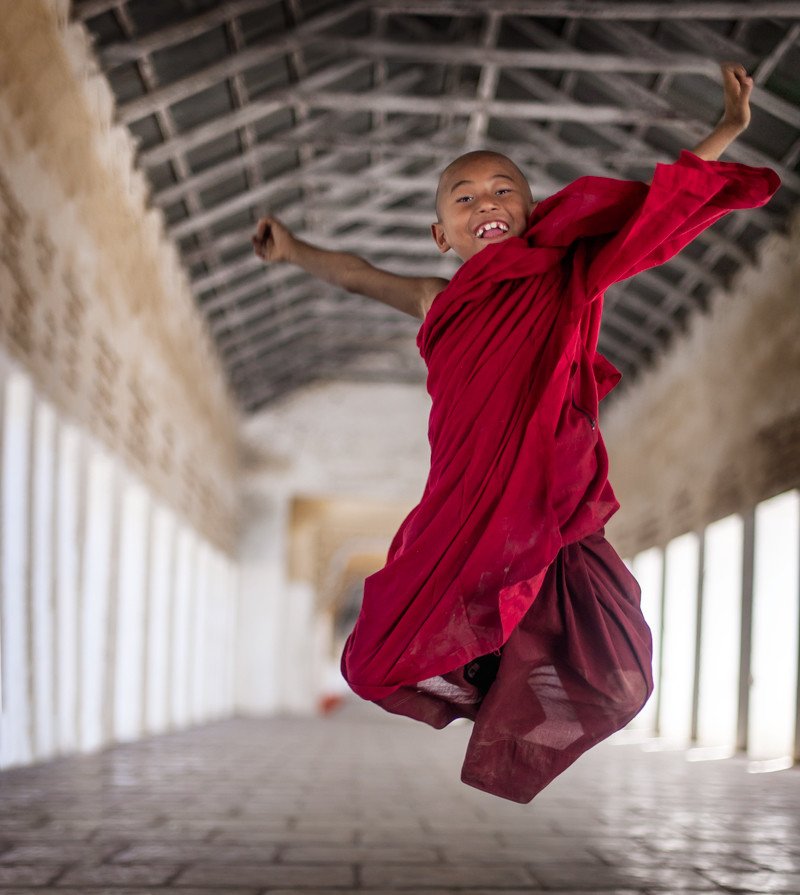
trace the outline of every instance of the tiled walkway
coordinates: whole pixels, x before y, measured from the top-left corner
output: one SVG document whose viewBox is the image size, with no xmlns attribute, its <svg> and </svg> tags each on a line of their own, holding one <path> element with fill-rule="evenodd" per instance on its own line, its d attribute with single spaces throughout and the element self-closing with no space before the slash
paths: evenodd
<svg viewBox="0 0 800 895">
<path fill-rule="evenodd" d="M 645 752 L 637 745 L 603 745 L 581 759 L 527 807 L 503 801 L 466 787 L 457 779 L 469 727 L 459 725 L 439 732 L 361 704 L 321 720 L 230 721 L 97 754 L 0 774 L 0 895 L 15 893 L 176 893 L 199 895 L 314 892 L 429 893 L 457 890 L 463 893 L 625 893 L 800 893 L 800 770 L 749 775 L 745 761 L 687 762 L 683 753 Z"/>
</svg>

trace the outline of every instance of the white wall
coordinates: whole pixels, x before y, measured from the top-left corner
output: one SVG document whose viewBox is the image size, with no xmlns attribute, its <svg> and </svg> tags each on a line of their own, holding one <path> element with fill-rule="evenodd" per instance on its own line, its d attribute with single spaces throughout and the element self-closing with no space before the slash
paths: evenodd
<svg viewBox="0 0 800 895">
<path fill-rule="evenodd" d="M 0 355 L 0 436 L 2 523 L 0 538 L 1 579 L 0 628 L 0 768 L 29 763 L 76 751 L 93 751 L 105 745 L 218 718 L 234 711 L 234 642 L 238 581 L 234 563 L 172 513 L 93 438 L 65 421 L 34 389 L 28 374 Z"/>
<path fill-rule="evenodd" d="M 792 491 L 762 502 L 756 510 L 754 580 L 753 587 L 752 678 L 748 739 L 751 754 L 760 759 L 769 759 L 792 753 L 795 733 L 795 711 L 797 696 L 800 608 L 798 604 L 798 584 L 800 577 L 798 562 L 798 545 L 800 541 L 800 493 Z"/>
<path fill-rule="evenodd" d="M 29 580 L 30 560 L 28 491 L 32 417 L 32 394 L 29 382 L 22 378 L 13 378 L 3 392 L 2 499 L 2 611 L 0 619 L 2 635 L 2 711 L 0 715 L 0 747 L 5 764 L 28 763 L 33 757 L 32 716 L 30 677 L 29 633 L 31 622 Z"/>
<path fill-rule="evenodd" d="M 798 704 L 798 666 L 800 618 L 800 492 L 792 490 L 761 502 L 754 508 L 753 581 L 752 595 L 745 593 L 743 519 L 736 515 L 719 520 L 701 532 L 684 534 L 670 541 L 663 551 L 653 547 L 632 558 L 631 565 L 643 588 L 642 610 L 653 632 L 656 654 L 654 665 L 655 692 L 643 711 L 629 727 L 659 737 L 661 745 L 671 748 L 695 747 L 695 757 L 719 758 L 733 753 L 736 749 L 742 647 L 741 628 L 743 600 L 752 600 L 751 650 L 749 666 L 745 663 L 748 694 L 746 712 L 747 754 L 756 763 L 782 762 L 788 766 L 798 745 L 795 741 Z M 702 575 L 698 575 L 701 537 L 705 544 Z M 697 738 L 691 738 L 693 711 L 697 717 Z M 701 600 L 699 636 L 695 625 Z M 666 563 L 665 574 L 660 580 L 661 563 Z M 660 663 L 658 657 L 659 644 L 663 649 Z"/>
<path fill-rule="evenodd" d="M 671 541 L 665 550 L 665 588 L 662 623 L 662 663 L 660 716 L 659 720 L 661 735 L 668 740 L 678 743 L 687 743 L 690 739 L 696 630 L 698 555 L 699 546 L 697 536 L 690 532 Z"/>
<path fill-rule="evenodd" d="M 743 542 L 743 524 L 740 516 L 729 516 L 711 524 L 705 531 L 705 568 L 703 585 L 698 723 L 698 744 L 706 748 L 716 748 L 729 752 L 735 750 L 737 729 L 738 695 L 741 642 L 741 606 Z"/>
<path fill-rule="evenodd" d="M 291 631 L 289 618 L 292 607 L 286 573 L 287 535 L 289 496 L 277 489 L 270 491 L 252 491 L 245 496 L 243 503 L 243 523 L 238 555 L 240 574 L 240 599 L 237 632 L 237 654 L 236 677 L 237 708 L 244 713 L 268 713 L 288 708 L 286 694 L 298 672 L 292 663 L 298 658 L 289 645 L 290 636 L 298 637 L 301 632 Z"/>
<path fill-rule="evenodd" d="M 423 385 L 329 381 L 313 383 L 243 421 L 241 432 L 243 463 L 241 537 L 238 556 L 241 572 L 241 595 L 237 676 L 237 706 L 242 712 L 313 711 L 321 694 L 330 690 L 330 619 L 314 613 L 316 595 L 309 584 L 287 581 L 287 520 L 292 494 L 361 498 L 403 503 L 410 509 L 422 495 L 431 457 L 426 428 L 431 401 Z"/>
</svg>

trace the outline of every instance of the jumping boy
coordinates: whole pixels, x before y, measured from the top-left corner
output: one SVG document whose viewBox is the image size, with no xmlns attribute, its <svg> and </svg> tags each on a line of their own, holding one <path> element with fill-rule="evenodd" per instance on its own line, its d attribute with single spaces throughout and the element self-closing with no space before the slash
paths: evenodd
<svg viewBox="0 0 800 895">
<path fill-rule="evenodd" d="M 384 568 L 365 579 L 363 608 L 345 647 L 341 668 L 353 691 L 387 709 L 442 727 L 458 716 L 475 721 L 462 772 L 463 782 L 514 801 L 527 802 L 587 749 L 631 721 L 652 693 L 652 640 L 641 610 L 639 585 L 604 536 L 604 525 L 619 506 L 607 479 L 608 460 L 598 426 L 598 403 L 617 383 L 621 374 L 596 350 L 604 291 L 613 283 L 667 260 L 728 210 L 764 205 L 780 183 L 772 170 L 716 161 L 732 140 L 748 126 L 752 82 L 741 65 L 722 64 L 725 108 L 721 123 L 691 152 L 683 151 L 675 164 L 657 166 L 651 184 L 586 176 L 536 203 L 524 175 L 511 160 L 496 152 L 469 152 L 449 164 L 439 179 L 432 236 L 440 252 L 452 250 L 464 262 L 452 279 L 400 276 L 376 268 L 355 254 L 324 251 L 296 238 L 272 216 L 260 219 L 252 242 L 257 254 L 269 262 L 287 261 L 340 288 L 376 299 L 423 320 L 416 340 L 429 373 L 431 468 L 420 503 L 409 513 L 392 540 Z"/>
</svg>

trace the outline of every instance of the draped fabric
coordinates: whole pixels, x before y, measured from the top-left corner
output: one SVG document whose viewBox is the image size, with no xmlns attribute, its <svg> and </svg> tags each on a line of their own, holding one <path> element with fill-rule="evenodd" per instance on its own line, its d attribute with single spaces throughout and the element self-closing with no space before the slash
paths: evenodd
<svg viewBox="0 0 800 895">
<path fill-rule="evenodd" d="M 466 261 L 434 301 L 418 333 L 417 343 L 428 370 L 427 386 L 432 402 L 428 428 L 432 464 L 421 499 L 406 517 L 391 542 L 384 567 L 365 579 L 363 605 L 342 657 L 342 671 L 353 691 L 391 711 L 400 711 L 439 726 L 476 712 L 459 705 L 447 678 L 474 660 L 499 652 L 524 620 L 555 567 L 579 560 L 619 506 L 608 480 L 608 458 L 598 426 L 598 403 L 620 380 L 620 372 L 596 350 L 604 292 L 609 285 L 666 261 L 728 211 L 764 205 L 780 184 L 774 171 L 727 162 L 706 162 L 685 150 L 674 164 L 657 164 L 651 184 L 591 176 L 581 178 L 534 207 L 525 234 L 488 245 Z M 549 580 L 547 590 L 563 598 L 566 589 Z M 631 602 L 631 584 L 625 583 L 620 601 Z M 598 662 L 614 661 L 610 650 Z"/>
<path fill-rule="evenodd" d="M 537 598 L 506 642 L 491 674 L 478 686 L 470 686 L 474 663 L 460 676 L 448 674 L 450 708 L 467 704 L 468 710 L 458 713 L 475 720 L 460 778 L 467 784 L 504 798 L 525 803 L 592 746 L 626 725 L 641 709 L 653 691 L 651 632 L 641 613 L 639 584 L 600 531 L 563 547 L 548 570 Z M 431 712 L 432 703 L 422 704 L 410 698 L 395 710 L 433 725 L 447 703 L 439 698 L 436 713 Z"/>
</svg>

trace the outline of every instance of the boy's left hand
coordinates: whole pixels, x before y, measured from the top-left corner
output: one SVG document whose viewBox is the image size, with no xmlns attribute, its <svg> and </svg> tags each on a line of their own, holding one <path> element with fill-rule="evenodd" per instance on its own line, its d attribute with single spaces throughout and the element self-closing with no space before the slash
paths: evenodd
<svg viewBox="0 0 800 895">
<path fill-rule="evenodd" d="M 721 63 L 724 93 L 724 109 L 723 122 L 736 128 L 738 132 L 744 131 L 750 123 L 750 109 L 749 100 L 753 87 L 753 79 L 748 75 L 743 65 L 731 62 Z"/>
</svg>

